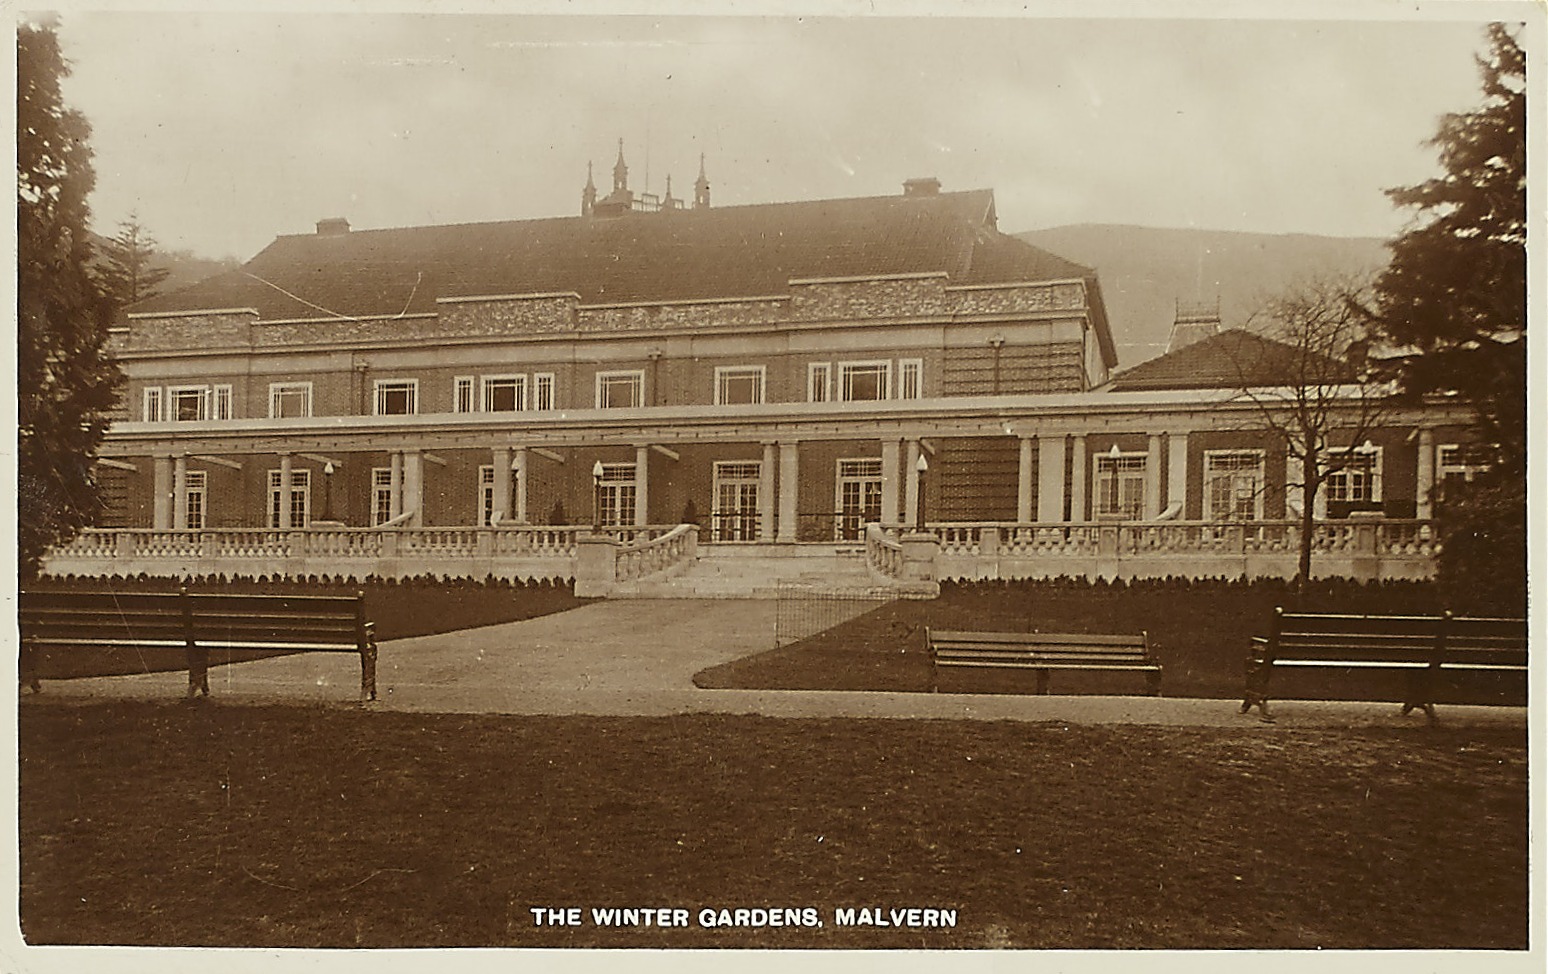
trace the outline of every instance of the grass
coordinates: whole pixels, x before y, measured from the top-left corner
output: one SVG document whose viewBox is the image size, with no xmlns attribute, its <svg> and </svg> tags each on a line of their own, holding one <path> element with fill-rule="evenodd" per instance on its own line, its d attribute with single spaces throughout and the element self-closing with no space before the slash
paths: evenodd
<svg viewBox="0 0 1548 974">
<path fill-rule="evenodd" d="M 1345 581 L 1328 581 L 1297 598 L 1279 581 L 1241 582 L 1168 580 L 1111 585 L 1063 581 L 944 583 L 938 600 L 894 602 L 791 645 L 708 668 L 695 675 L 694 682 L 703 688 L 930 691 L 932 668 L 925 637 L 925 628 L 1015 632 L 1146 633 L 1164 668 L 1162 690 L 1165 696 L 1240 699 L 1244 684 L 1244 660 L 1251 636 L 1264 633 L 1276 604 L 1305 610 L 1375 613 L 1434 613 L 1439 611 L 1435 587 L 1421 582 L 1363 586 Z M 1280 672 L 1273 678 L 1276 697 L 1401 700 L 1404 688 L 1400 674 L 1328 671 Z M 1524 681 L 1518 678 L 1480 679 L 1475 674 L 1440 690 L 1439 702 L 1524 704 Z M 1033 673 L 958 670 L 941 673 L 941 691 L 1030 693 L 1036 682 Z M 1053 693 L 1139 694 L 1146 691 L 1143 674 L 1095 674 L 1072 672 L 1052 675 Z"/>
<path fill-rule="evenodd" d="M 1333 733 L 1252 726 L 1233 731 L 938 721 L 790 720 L 735 716 L 616 718 L 417 715 L 347 709 L 64 702 L 26 698 L 20 710 L 20 917 L 28 943 L 365 947 L 480 945 L 598 947 L 1525 948 L 1527 941 L 1527 756 L 1525 731 L 1410 728 Z M 536 907 L 816 907 L 822 928 L 536 927 L 529 908 Z M 956 928 L 935 930 L 835 927 L 838 907 L 935 907 L 959 910 Z"/>
<path fill-rule="evenodd" d="M 210 591 L 236 593 L 349 595 L 364 592 L 367 618 L 372 621 L 378 642 L 523 620 L 574 608 L 596 600 L 575 598 L 571 583 L 529 582 L 448 582 L 430 579 L 376 580 L 359 583 L 336 581 L 272 581 L 199 579 L 189 584 L 190 592 Z M 44 680 L 182 670 L 187 666 L 184 650 L 114 648 L 103 650 L 74 650 L 38 653 L 36 667 Z M 35 590 L 142 592 L 177 591 L 179 581 L 165 578 L 135 579 L 97 579 L 43 580 L 28 587 Z M 280 653 L 231 653 L 211 651 L 212 666 Z"/>
</svg>

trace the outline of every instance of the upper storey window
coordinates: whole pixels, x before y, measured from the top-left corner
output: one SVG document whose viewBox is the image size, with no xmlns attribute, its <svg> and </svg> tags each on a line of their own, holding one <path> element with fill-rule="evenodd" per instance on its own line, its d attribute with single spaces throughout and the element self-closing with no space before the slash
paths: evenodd
<svg viewBox="0 0 1548 974">
<path fill-rule="evenodd" d="M 191 386 L 150 387 L 144 390 L 144 420 L 148 422 L 197 422 L 209 420 L 226 420 L 232 418 L 233 391 L 231 385 Z"/>
<path fill-rule="evenodd" d="M 376 380 L 374 384 L 374 415 L 411 415 L 417 413 L 417 380 Z"/>
<path fill-rule="evenodd" d="M 518 411 L 527 409 L 526 375 L 510 375 L 508 376 L 486 376 L 483 380 L 483 408 L 485 412 Z"/>
<path fill-rule="evenodd" d="M 312 382 L 290 382 L 288 383 L 271 383 L 269 387 L 269 418 L 287 418 L 308 417 L 312 416 Z"/>
<path fill-rule="evenodd" d="M 717 367 L 715 371 L 716 380 L 715 401 L 716 405 L 739 404 L 760 404 L 764 402 L 765 370 L 764 366 L 748 366 L 746 367 Z"/>
<path fill-rule="evenodd" d="M 891 362 L 886 361 L 840 363 L 839 382 L 840 399 L 844 401 L 863 401 L 884 400 L 890 397 Z"/>
<path fill-rule="evenodd" d="M 598 372 L 596 378 L 596 406 L 600 409 L 640 407 L 644 404 L 643 390 L 644 386 L 644 378 L 643 371 L 630 371 Z"/>
</svg>

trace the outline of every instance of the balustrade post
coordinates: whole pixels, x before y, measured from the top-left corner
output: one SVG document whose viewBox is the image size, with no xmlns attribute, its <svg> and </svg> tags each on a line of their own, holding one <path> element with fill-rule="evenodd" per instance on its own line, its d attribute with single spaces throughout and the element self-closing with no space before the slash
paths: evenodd
<svg viewBox="0 0 1548 974">
<path fill-rule="evenodd" d="M 901 537 L 902 569 L 900 580 L 907 583 L 938 584 L 937 575 L 937 564 L 940 547 L 939 539 L 931 532 L 908 532 Z"/>
<path fill-rule="evenodd" d="M 137 536 L 133 531 L 123 530 L 118 533 L 115 540 L 115 558 L 120 561 L 127 562 L 136 556 L 136 544 Z"/>
<path fill-rule="evenodd" d="M 589 598 L 609 596 L 615 584 L 619 543 L 607 535 L 588 533 L 577 538 L 575 581 L 575 593 L 577 597 Z"/>
</svg>

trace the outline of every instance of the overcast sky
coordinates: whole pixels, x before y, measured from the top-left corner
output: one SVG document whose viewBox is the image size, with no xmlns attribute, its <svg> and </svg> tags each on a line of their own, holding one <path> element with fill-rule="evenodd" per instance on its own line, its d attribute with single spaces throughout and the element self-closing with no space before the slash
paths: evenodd
<svg viewBox="0 0 1548 974">
<path fill-rule="evenodd" d="M 1423 146 L 1443 112 L 1470 109 L 1480 100 L 1474 54 L 1485 47 L 1478 20 L 1490 7 L 1449 5 L 1420 19 L 1347 21 L 743 17 L 727 18 L 64 12 L 58 29 L 73 70 L 65 95 L 92 123 L 99 185 L 92 199 L 96 229 L 109 234 L 132 210 L 166 248 L 246 259 L 279 234 L 309 232 L 319 218 L 342 215 L 361 228 L 575 215 L 589 159 L 605 194 L 621 136 L 635 188 L 688 196 L 703 152 L 716 205 L 897 193 L 904 178 L 934 174 L 949 189 L 994 188 L 1002 230 L 1013 232 L 1078 222 L 1386 237 L 1405 225 L 1381 191 L 1435 174 L 1434 150 Z M 1355 7 L 1365 15 L 1398 9 L 1387 3 Z"/>
</svg>

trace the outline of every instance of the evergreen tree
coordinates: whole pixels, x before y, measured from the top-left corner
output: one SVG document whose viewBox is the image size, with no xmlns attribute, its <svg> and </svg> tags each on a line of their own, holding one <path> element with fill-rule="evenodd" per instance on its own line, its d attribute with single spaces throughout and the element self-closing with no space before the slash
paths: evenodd
<svg viewBox="0 0 1548 974">
<path fill-rule="evenodd" d="M 1398 205 L 1416 208 L 1424 222 L 1391 241 L 1392 261 L 1377 283 L 1376 326 L 1399 347 L 1412 353 L 1400 361 L 1399 377 L 1406 393 L 1414 397 L 1437 393 L 1459 395 L 1473 407 L 1482 440 L 1498 446 L 1494 469 L 1461 496 L 1445 497 L 1441 579 L 1458 592 L 1477 584 L 1519 579 L 1523 599 L 1525 576 L 1526 364 L 1526 122 L 1525 55 L 1505 26 L 1495 23 L 1488 28 L 1489 55 L 1480 59 L 1483 104 L 1473 111 L 1446 115 L 1430 144 L 1438 148 L 1443 174 L 1417 185 L 1388 191 Z"/>
<path fill-rule="evenodd" d="M 101 260 L 93 269 L 93 277 L 102 293 L 120 309 L 154 295 L 170 274 L 170 268 L 152 266 L 157 256 L 157 243 L 140 222 L 137 214 L 132 213 L 120 226 L 115 236 L 101 244 Z"/>
<path fill-rule="evenodd" d="M 92 252 L 86 228 L 89 212 L 86 200 L 94 184 L 87 120 L 61 102 L 60 81 L 68 72 L 51 25 L 20 25 L 17 50 L 18 280 L 18 564 L 22 581 L 35 577 L 46 548 L 70 539 L 98 513 L 100 501 L 93 473 L 94 455 L 107 426 L 122 376 L 104 351 L 108 309 L 86 271 Z"/>
</svg>

